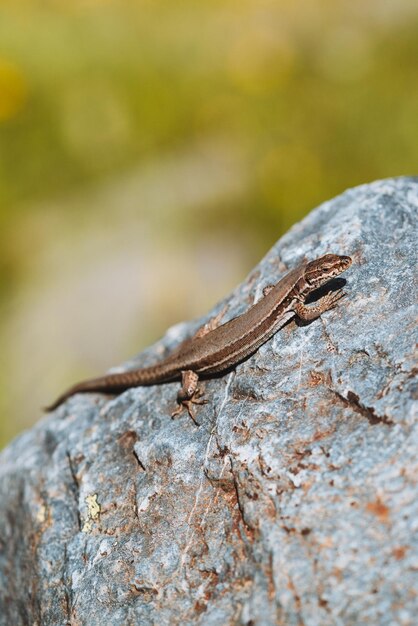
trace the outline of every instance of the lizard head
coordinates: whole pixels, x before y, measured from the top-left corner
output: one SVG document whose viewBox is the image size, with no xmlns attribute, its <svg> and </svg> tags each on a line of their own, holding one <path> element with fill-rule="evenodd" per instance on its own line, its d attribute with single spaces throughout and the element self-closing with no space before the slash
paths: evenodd
<svg viewBox="0 0 418 626">
<path fill-rule="evenodd" d="M 309 286 L 314 288 L 318 288 L 350 267 L 352 261 L 351 257 L 332 254 L 328 254 L 308 263 L 305 268 L 304 277 Z"/>
</svg>

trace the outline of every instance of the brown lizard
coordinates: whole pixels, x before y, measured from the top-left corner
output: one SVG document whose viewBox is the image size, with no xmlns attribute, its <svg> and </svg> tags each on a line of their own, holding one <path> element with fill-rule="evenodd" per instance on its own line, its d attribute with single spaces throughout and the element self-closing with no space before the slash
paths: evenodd
<svg viewBox="0 0 418 626">
<path fill-rule="evenodd" d="M 335 292 L 329 292 L 319 300 L 317 304 L 306 306 L 305 301 L 309 294 L 346 270 L 352 263 L 351 257 L 327 254 L 315 260 L 303 263 L 286 274 L 277 284 L 265 288 L 261 299 L 243 314 L 217 327 L 210 323 L 206 325 L 193 337 L 185 341 L 171 354 L 153 366 L 136 369 L 127 372 L 111 374 L 81 382 L 73 386 L 64 393 L 45 410 L 53 410 L 75 393 L 86 392 L 120 393 L 128 388 L 139 386 L 145 386 L 180 380 L 182 384 L 177 396 L 178 408 L 172 413 L 173 417 L 181 413 L 185 406 L 194 422 L 195 420 L 192 404 L 204 404 L 198 385 L 199 377 L 210 377 L 227 370 L 251 355 L 277 331 L 292 314 L 303 320 L 309 321 L 319 317 L 322 313 L 335 307 L 337 303 L 345 294 L 341 289 Z"/>
</svg>

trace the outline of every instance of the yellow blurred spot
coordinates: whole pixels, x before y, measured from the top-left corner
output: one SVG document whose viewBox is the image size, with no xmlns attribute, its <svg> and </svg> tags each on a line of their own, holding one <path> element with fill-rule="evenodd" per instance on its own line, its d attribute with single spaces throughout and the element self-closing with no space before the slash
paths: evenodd
<svg viewBox="0 0 418 626">
<path fill-rule="evenodd" d="M 23 74 L 17 66 L 10 62 L 0 58 L 0 122 L 8 120 L 16 116 L 26 101 L 27 93 L 27 85 Z"/>
<path fill-rule="evenodd" d="M 287 83 L 287 80 L 293 69 L 294 63 L 294 51 L 291 44 L 281 33 L 273 32 L 266 28 L 259 28 L 255 27 L 243 32 L 233 43 L 229 52 L 228 69 L 232 80 L 239 86 L 249 92 L 264 92 Z"/>
</svg>

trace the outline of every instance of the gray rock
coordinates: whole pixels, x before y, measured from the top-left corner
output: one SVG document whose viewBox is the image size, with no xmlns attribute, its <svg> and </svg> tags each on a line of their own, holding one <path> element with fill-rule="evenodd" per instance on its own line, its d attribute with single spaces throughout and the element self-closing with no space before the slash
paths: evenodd
<svg viewBox="0 0 418 626">
<path fill-rule="evenodd" d="M 96 394 L 75 396 L 30 431 L 18 437 L 1 455 L 0 565 L 1 623 L 10 625 L 103 624 L 307 625 L 413 625 L 418 613 L 418 498 L 417 427 L 414 345 L 416 341 L 418 179 L 404 178 L 382 181 L 350 190 L 320 207 L 291 229 L 276 245 L 242 285 L 210 314 L 227 305 L 226 319 L 242 312 L 260 296 L 262 287 L 277 280 L 287 268 L 327 252 L 350 254 L 355 262 L 346 274 L 348 296 L 339 307 L 306 326 L 292 322 L 232 373 L 204 383 L 209 404 L 198 408 L 199 428 L 186 416 L 171 420 L 178 384 L 132 389 L 115 398 Z M 200 325 L 202 320 L 168 330 L 165 337 L 126 367 L 154 361 Z"/>
</svg>

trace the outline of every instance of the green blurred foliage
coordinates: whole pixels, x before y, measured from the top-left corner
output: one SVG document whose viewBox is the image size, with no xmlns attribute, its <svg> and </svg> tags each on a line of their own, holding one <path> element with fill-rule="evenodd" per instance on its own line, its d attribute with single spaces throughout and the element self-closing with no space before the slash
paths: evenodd
<svg viewBox="0 0 418 626">
<path fill-rule="evenodd" d="M 314 206 L 346 188 L 378 178 L 416 172 L 418 160 L 417 116 L 418 106 L 418 4 L 409 0 L 356 2 L 352 0 L 213 0 L 209 3 L 181 0 L 102 1 L 76 0 L 72 2 L 15 0 L 0 4 L 0 304 L 7 308 L 7 297 L 19 283 L 30 255 L 30 243 L 16 240 L 19 219 L 45 199 L 58 198 L 116 176 L 134 164 L 147 163 L 207 137 L 226 138 L 242 154 L 249 165 L 248 193 L 245 199 L 209 207 L 197 217 L 188 217 L 188 228 L 226 231 L 247 230 L 253 234 L 254 259 Z"/>
<path fill-rule="evenodd" d="M 223 133 L 233 137 L 254 161 L 253 197 L 248 205 L 248 217 L 255 213 L 258 227 L 263 229 L 263 221 L 285 228 L 318 201 L 347 186 L 378 177 L 408 172 L 417 161 L 416 116 L 418 101 L 417 61 L 418 45 L 418 8 L 411 14 L 402 2 L 392 8 L 393 15 L 382 19 L 379 3 L 355 3 L 347 1 L 297 2 L 173 2 L 155 1 L 151 2 L 74 2 L 69 6 L 56 2 L 14 2 L 0 6 L 0 193 L 2 224 L 31 201 L 94 181 L 141 159 L 147 159 L 180 143 L 191 142 L 200 134 Z M 234 221 L 237 207 L 230 211 Z"/>
</svg>

